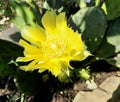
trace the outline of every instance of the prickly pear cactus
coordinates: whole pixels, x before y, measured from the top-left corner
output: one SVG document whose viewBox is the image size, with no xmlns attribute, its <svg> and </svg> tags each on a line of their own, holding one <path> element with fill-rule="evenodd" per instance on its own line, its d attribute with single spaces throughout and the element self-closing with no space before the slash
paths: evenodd
<svg viewBox="0 0 120 102">
<path fill-rule="evenodd" d="M 95 52 L 95 51 L 98 47 L 103 39 L 107 25 L 106 17 L 103 11 L 101 11 L 103 10 L 97 7 L 87 7 L 82 9 L 81 9 L 75 14 L 70 18 L 70 22 L 71 24 L 74 28 L 75 29 L 82 33 L 83 39 L 86 45 L 88 50 L 92 53 Z"/>
</svg>

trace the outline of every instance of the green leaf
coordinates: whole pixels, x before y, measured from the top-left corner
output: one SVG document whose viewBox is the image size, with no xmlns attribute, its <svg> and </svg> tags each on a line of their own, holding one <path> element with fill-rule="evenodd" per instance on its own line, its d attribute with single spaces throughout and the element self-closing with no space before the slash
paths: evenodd
<svg viewBox="0 0 120 102">
<path fill-rule="evenodd" d="M 0 16 L 4 14 L 5 11 L 4 10 L 0 10 Z"/>
<path fill-rule="evenodd" d="M 63 10 L 64 2 L 60 0 L 56 1 L 57 0 L 48 0 L 44 2 L 43 7 L 43 8 L 48 10 L 53 9 L 55 9 L 60 12 Z"/>
<path fill-rule="evenodd" d="M 87 47 L 87 51 L 88 50 L 92 53 L 96 51 L 96 50 L 100 44 L 102 42 L 103 38 L 106 28 L 106 23 L 107 25 L 106 18 L 106 17 L 103 11 L 101 11 L 103 10 L 97 7 L 86 7 L 88 8 L 81 9 L 75 14 L 70 18 L 69 22 L 75 30 L 77 30 L 82 33 L 83 39 Z"/>
<path fill-rule="evenodd" d="M 37 9 L 38 8 L 35 8 L 31 7 L 28 3 L 24 2 L 20 1 L 22 2 L 18 2 L 11 0 L 9 2 L 11 7 L 14 11 L 16 14 L 12 19 L 13 23 L 15 23 L 16 27 L 20 30 L 26 25 L 37 26 L 37 25 L 41 25 L 41 21 L 40 23 L 41 19 L 41 16 Z"/>
<path fill-rule="evenodd" d="M 18 29 L 22 29 L 26 24 L 26 22 L 24 21 L 25 20 L 20 17 L 18 15 L 16 18 L 15 16 L 12 20 L 12 21 L 14 24 Z"/>
<path fill-rule="evenodd" d="M 1 60 L 0 63 L 0 76 L 4 76 L 2 77 L 10 75 L 7 73 L 11 71 L 8 71 L 9 68 L 7 64 L 1 63 Z"/>
<path fill-rule="evenodd" d="M 120 52 L 120 18 L 119 18 L 117 19 L 116 19 L 112 21 L 109 23 L 107 31 L 104 39 L 102 43 L 96 52 L 96 54 L 94 54 L 98 57 L 102 58 L 106 58 L 114 55 L 119 52 Z"/>
<path fill-rule="evenodd" d="M 27 8 L 27 5 L 23 4 L 21 4 L 22 11 L 24 15 L 24 19 L 26 22 L 26 23 L 31 25 L 32 26 L 36 26 L 36 21 L 35 23 L 36 19 L 36 16 L 32 10 L 33 9 L 30 9 L 29 5 Z"/>
<path fill-rule="evenodd" d="M 34 95 L 38 93 L 40 90 L 40 89 L 43 90 L 41 89 L 42 81 L 41 79 L 43 79 L 39 76 L 38 78 L 38 74 L 37 74 L 33 72 L 26 72 L 21 70 L 17 70 L 16 73 L 16 81 L 20 90 L 25 93 L 30 95 Z"/>
<path fill-rule="evenodd" d="M 15 64 L 11 64 L 13 63 L 9 64 L 10 58 L 11 57 L 8 57 L 0 56 L 0 76 L 4 77 L 7 76 L 13 75 L 14 77 L 16 69 L 16 68 Z"/>
<path fill-rule="evenodd" d="M 112 20 L 120 16 L 120 0 L 105 0 L 102 6 L 103 10 L 106 12 L 107 18 L 108 20 Z"/>
<path fill-rule="evenodd" d="M 20 56 L 24 55 L 23 54 L 23 48 L 18 45 L 13 43 L 9 41 L 0 39 L 0 56 L 5 56 L 13 58 Z"/>
</svg>

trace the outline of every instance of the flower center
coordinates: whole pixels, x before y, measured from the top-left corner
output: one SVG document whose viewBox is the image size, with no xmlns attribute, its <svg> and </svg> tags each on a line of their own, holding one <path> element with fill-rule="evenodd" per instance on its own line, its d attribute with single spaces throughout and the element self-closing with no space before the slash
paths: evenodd
<svg viewBox="0 0 120 102">
<path fill-rule="evenodd" d="M 67 46 L 66 42 L 58 39 L 47 39 L 45 43 L 43 44 L 43 48 L 44 54 L 45 54 L 47 58 L 59 57 L 63 55 L 67 54 L 68 50 L 67 52 Z"/>
<path fill-rule="evenodd" d="M 56 49 L 57 45 L 55 44 L 51 44 L 51 48 L 54 49 Z"/>
</svg>

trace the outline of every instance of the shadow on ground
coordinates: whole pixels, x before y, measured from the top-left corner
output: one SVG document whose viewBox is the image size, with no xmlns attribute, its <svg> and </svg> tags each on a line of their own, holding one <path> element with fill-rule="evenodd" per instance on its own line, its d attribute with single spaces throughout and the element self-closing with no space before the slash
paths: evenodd
<svg viewBox="0 0 120 102">
<path fill-rule="evenodd" d="M 120 84 L 115 91 L 113 93 L 111 99 L 110 99 L 106 102 L 120 102 Z"/>
</svg>

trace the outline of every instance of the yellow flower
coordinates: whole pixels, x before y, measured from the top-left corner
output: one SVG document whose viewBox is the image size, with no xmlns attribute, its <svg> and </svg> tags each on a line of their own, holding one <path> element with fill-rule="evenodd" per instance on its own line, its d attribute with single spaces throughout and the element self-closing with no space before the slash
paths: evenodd
<svg viewBox="0 0 120 102">
<path fill-rule="evenodd" d="M 50 71 L 53 75 L 57 76 L 61 74 L 63 71 L 69 74 L 69 68 L 72 68 L 69 63 L 71 59 L 72 60 L 76 61 L 77 60 L 81 61 L 82 60 L 88 56 L 88 52 L 86 55 L 86 52 L 84 48 L 84 45 L 81 39 L 81 35 L 76 32 L 75 32 L 70 28 L 67 25 L 67 23 L 65 17 L 65 13 L 60 13 L 58 16 L 55 11 L 51 10 L 53 11 L 47 11 L 42 18 L 42 22 L 44 29 L 40 27 L 34 27 L 28 26 L 23 29 L 21 33 L 23 38 L 26 40 L 20 40 L 20 44 L 24 47 L 24 56 L 26 57 L 20 57 L 16 60 L 19 62 L 24 62 L 31 61 L 28 65 L 24 66 L 21 66 L 21 70 L 22 69 L 26 71 L 32 71 L 36 69 L 39 69 L 40 74 L 41 73 L 46 70 Z"/>
</svg>

